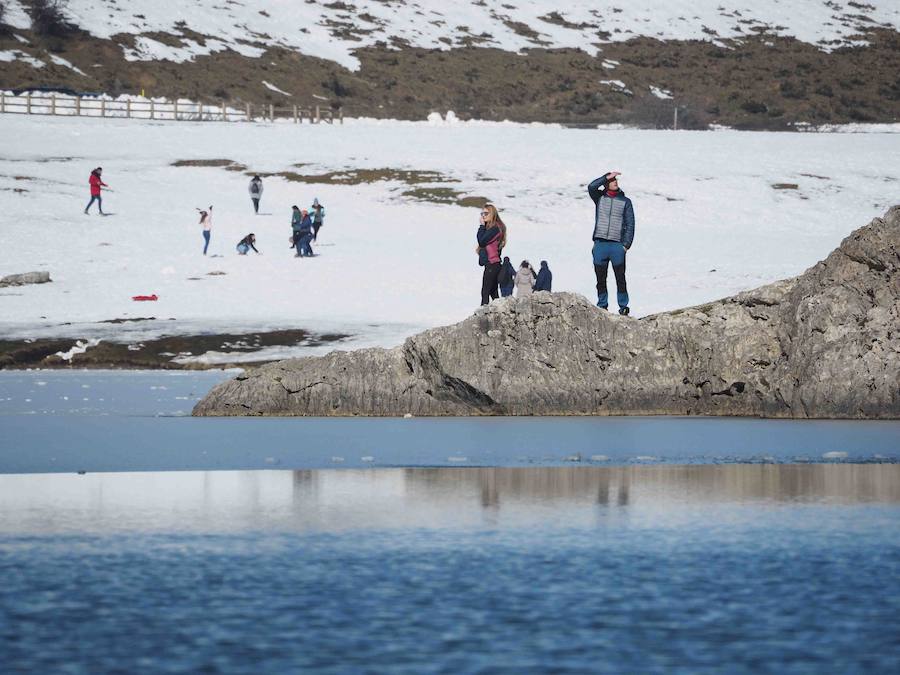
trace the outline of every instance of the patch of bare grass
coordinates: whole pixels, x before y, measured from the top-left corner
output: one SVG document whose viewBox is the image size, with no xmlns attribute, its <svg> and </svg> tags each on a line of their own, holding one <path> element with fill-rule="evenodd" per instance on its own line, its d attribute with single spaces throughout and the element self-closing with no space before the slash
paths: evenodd
<svg viewBox="0 0 900 675">
<path fill-rule="evenodd" d="M 351 185 L 369 184 L 382 181 L 399 182 L 409 185 L 416 185 L 434 183 L 454 183 L 459 181 L 436 171 L 409 170 L 385 168 L 375 169 L 355 169 L 329 172 L 320 174 L 304 174 L 293 171 L 286 171 L 263 174 L 258 174 L 264 177 L 278 176 L 292 182 L 314 184 Z"/>
<path fill-rule="evenodd" d="M 172 163 L 172 166 L 179 167 L 224 167 L 228 168 L 231 170 L 241 170 L 243 169 L 230 169 L 232 166 L 240 166 L 232 160 L 226 159 L 190 159 L 188 160 L 178 160 Z"/>
<path fill-rule="evenodd" d="M 438 186 L 423 186 L 402 192 L 400 196 L 418 201 L 446 205 L 455 205 L 463 207 L 467 207 L 480 208 L 490 201 L 488 198 L 480 196 L 465 196 L 460 192 L 451 188 Z"/>
</svg>

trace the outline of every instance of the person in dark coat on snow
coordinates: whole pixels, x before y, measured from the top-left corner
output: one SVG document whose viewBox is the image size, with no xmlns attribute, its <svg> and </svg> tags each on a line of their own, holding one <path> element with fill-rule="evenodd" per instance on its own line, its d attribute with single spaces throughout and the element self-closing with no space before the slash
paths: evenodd
<svg viewBox="0 0 900 675">
<path fill-rule="evenodd" d="M 632 202 L 619 187 L 618 180 L 620 172 L 612 171 L 592 181 L 588 186 L 589 194 L 595 204 L 595 219 L 593 233 L 593 261 L 597 281 L 598 307 L 606 310 L 608 306 L 607 277 L 608 265 L 612 263 L 616 280 L 619 314 L 627 316 L 630 312 L 625 273 L 626 252 L 632 247 L 635 231 L 635 220 Z"/>
<path fill-rule="evenodd" d="M 251 248 L 257 254 L 261 253 L 255 248 L 255 233 L 250 233 L 237 244 L 236 248 L 240 256 L 241 255 L 246 255 Z"/>
<path fill-rule="evenodd" d="M 509 257 L 504 257 L 500 272 L 498 276 L 498 280 L 501 297 L 510 297 L 513 293 L 516 273 L 515 269 L 511 264 Z"/>
<path fill-rule="evenodd" d="M 314 253 L 310 244 L 314 237 L 314 226 L 311 218 L 306 209 L 302 209 L 300 217 L 300 221 L 295 230 L 295 236 L 297 252 L 294 257 L 313 257 Z"/>
<path fill-rule="evenodd" d="M 102 181 L 102 167 L 96 167 L 91 173 L 89 178 L 90 192 L 91 198 L 87 206 L 85 207 L 84 212 L 87 215 L 92 204 L 96 201 L 98 204 L 98 210 L 101 215 L 105 215 L 102 210 L 101 188 L 109 186 Z"/>
<path fill-rule="evenodd" d="M 251 180 L 249 185 L 248 190 L 254 209 L 255 214 L 258 214 L 259 203 L 263 192 L 263 186 L 261 178 L 259 175 L 255 175 Z"/>
<path fill-rule="evenodd" d="M 312 221 L 314 230 L 313 233 L 313 241 L 317 241 L 317 236 L 320 229 L 324 224 L 325 212 L 324 206 L 319 202 L 318 198 L 315 198 L 310 209 L 310 217 Z"/>
<path fill-rule="evenodd" d="M 540 264 L 540 269 L 537 276 L 533 290 L 536 292 L 541 291 L 545 291 L 550 292 L 552 284 L 552 273 L 549 269 L 547 261 L 542 260 Z"/>
</svg>

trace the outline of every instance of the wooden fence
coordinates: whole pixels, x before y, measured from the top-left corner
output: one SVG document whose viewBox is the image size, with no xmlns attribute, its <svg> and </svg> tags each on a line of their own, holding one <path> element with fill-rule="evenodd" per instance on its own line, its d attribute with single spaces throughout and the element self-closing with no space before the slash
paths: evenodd
<svg viewBox="0 0 900 675">
<path fill-rule="evenodd" d="M 272 104 L 232 103 L 223 102 L 207 103 L 181 101 L 127 100 L 115 100 L 93 97 L 82 97 L 40 93 L 15 95 L 0 91 L 0 113 L 120 118 L 183 121 L 265 122 L 280 119 L 290 120 L 294 123 L 343 123 L 343 111 L 317 105 L 309 107 L 294 106 L 276 106 Z"/>
</svg>

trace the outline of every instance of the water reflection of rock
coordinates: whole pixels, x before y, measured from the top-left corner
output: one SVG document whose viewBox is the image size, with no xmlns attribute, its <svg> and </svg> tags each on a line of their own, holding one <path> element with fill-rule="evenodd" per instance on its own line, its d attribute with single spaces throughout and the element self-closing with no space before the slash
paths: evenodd
<svg viewBox="0 0 900 675">
<path fill-rule="evenodd" d="M 803 504 L 900 504 L 900 464 L 744 465 L 504 468 L 453 468 L 283 471 L 155 472 L 64 474 L 0 474 L 0 538 L 8 534 L 115 532 L 332 531 L 362 529 L 530 527 L 537 524 L 561 523 L 568 527 L 594 527 L 598 518 L 621 517 L 648 525 L 696 522 L 697 514 L 714 522 L 721 506 L 742 505 L 757 518 L 757 506 Z"/>
<path fill-rule="evenodd" d="M 505 500 L 591 500 L 601 504 L 624 506 L 645 499 L 673 499 L 681 501 L 823 501 L 900 502 L 900 464 L 827 464 L 793 465 L 763 464 L 751 465 L 644 466 L 608 467 L 496 468 L 459 469 L 455 468 L 405 469 L 408 489 L 418 492 L 417 487 L 436 494 L 466 492 L 480 494 L 483 506 L 496 506 Z"/>
</svg>

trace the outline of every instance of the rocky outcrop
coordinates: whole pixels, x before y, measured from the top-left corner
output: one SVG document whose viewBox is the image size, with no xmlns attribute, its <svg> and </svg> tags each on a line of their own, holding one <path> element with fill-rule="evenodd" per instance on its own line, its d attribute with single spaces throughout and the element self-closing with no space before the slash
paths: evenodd
<svg viewBox="0 0 900 675">
<path fill-rule="evenodd" d="M 537 293 L 530 298 L 496 301 L 457 325 L 433 329 L 408 338 L 401 347 L 332 353 L 324 357 L 290 360 L 263 366 L 216 387 L 194 408 L 194 415 L 630 415 L 642 414 L 731 415 L 801 418 L 900 418 L 900 205 L 849 236 L 829 257 L 799 276 L 701 306 L 635 319 L 609 314 L 577 294 Z"/>
<path fill-rule="evenodd" d="M 51 281 L 49 272 L 43 271 L 37 271 L 25 273 L 8 275 L 0 278 L 0 287 L 47 283 Z"/>
</svg>

